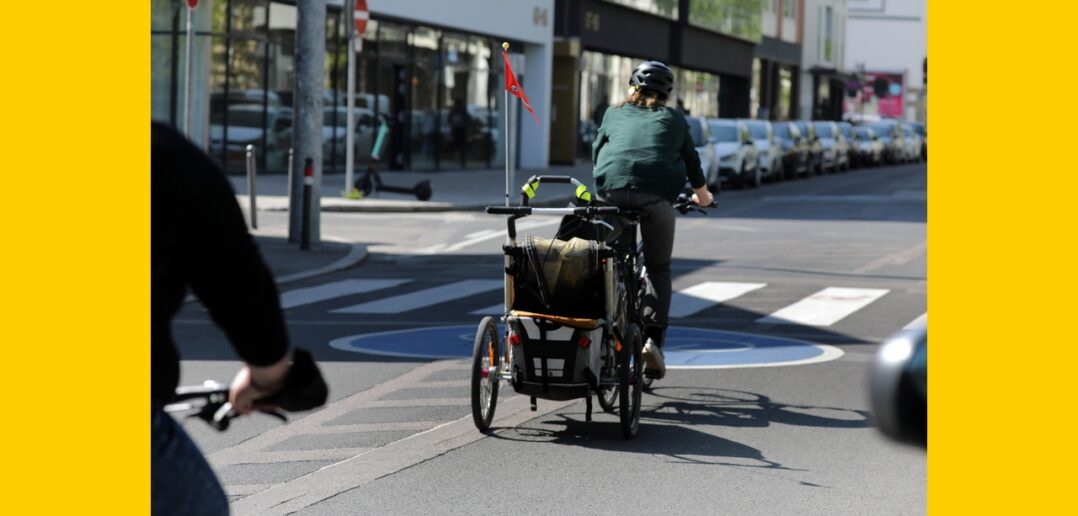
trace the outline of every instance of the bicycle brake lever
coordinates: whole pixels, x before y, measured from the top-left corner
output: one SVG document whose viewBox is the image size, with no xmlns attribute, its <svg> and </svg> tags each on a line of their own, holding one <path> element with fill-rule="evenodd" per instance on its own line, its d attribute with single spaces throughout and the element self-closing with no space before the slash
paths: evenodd
<svg viewBox="0 0 1078 516">
<path fill-rule="evenodd" d="M 593 224 L 605 226 L 607 228 L 612 231 L 614 230 L 613 226 L 602 220 L 598 219 L 595 219 L 588 221 Z"/>
</svg>

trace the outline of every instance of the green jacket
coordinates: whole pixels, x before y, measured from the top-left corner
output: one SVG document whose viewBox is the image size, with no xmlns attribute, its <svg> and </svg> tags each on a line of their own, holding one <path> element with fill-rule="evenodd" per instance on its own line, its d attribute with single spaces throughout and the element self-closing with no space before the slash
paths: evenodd
<svg viewBox="0 0 1078 516">
<path fill-rule="evenodd" d="M 656 194 L 673 202 L 682 191 L 687 178 L 693 188 L 701 188 L 706 182 L 687 121 L 681 113 L 668 107 L 649 108 L 626 104 L 607 109 L 593 145 L 594 179 L 596 192 L 624 189 L 636 190 Z"/>
</svg>

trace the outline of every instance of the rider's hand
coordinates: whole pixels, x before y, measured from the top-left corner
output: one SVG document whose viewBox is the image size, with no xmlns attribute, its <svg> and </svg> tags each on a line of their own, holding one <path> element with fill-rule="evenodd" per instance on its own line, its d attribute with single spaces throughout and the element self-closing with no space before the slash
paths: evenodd
<svg viewBox="0 0 1078 516">
<path fill-rule="evenodd" d="M 694 190 L 692 197 L 692 201 L 696 204 L 702 206 L 710 206 L 714 201 L 713 196 L 706 186 Z"/>
<path fill-rule="evenodd" d="M 283 387 L 285 377 L 289 369 L 289 359 L 287 355 L 276 363 L 268 366 L 259 366 L 245 365 L 236 375 L 230 387 L 229 401 L 236 412 L 242 415 L 246 415 L 256 408 L 256 401 L 275 393 Z"/>
</svg>

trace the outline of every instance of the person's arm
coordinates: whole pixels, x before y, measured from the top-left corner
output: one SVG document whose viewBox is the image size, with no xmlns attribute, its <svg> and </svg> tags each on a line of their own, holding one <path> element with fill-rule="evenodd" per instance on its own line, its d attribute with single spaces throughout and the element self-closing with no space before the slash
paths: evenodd
<svg viewBox="0 0 1078 516">
<path fill-rule="evenodd" d="M 693 141 L 690 129 L 686 120 L 683 128 L 685 129 L 681 150 L 682 157 L 685 162 L 689 182 L 694 192 L 692 198 L 696 204 L 705 206 L 710 205 L 713 201 L 713 197 L 706 187 L 706 180 L 701 167 L 701 162 Z"/>
<path fill-rule="evenodd" d="M 598 156 L 601 149 L 608 139 L 605 131 L 604 126 L 600 126 L 597 131 L 595 139 L 592 146 L 592 162 L 593 164 L 597 163 Z"/>
<path fill-rule="evenodd" d="M 191 205 L 180 208 L 187 211 L 182 217 L 182 246 L 187 279 L 194 293 L 207 308 L 211 317 L 223 330 L 236 352 L 246 363 L 233 384 L 229 399 L 240 414 L 250 412 L 254 401 L 279 389 L 288 370 L 288 339 L 278 294 L 272 274 L 263 261 L 255 243 L 249 233 L 233 191 L 224 174 L 210 158 L 188 142 L 184 141 L 177 146 L 176 165 L 181 176 L 180 187 L 186 190 L 183 196 Z"/>
</svg>

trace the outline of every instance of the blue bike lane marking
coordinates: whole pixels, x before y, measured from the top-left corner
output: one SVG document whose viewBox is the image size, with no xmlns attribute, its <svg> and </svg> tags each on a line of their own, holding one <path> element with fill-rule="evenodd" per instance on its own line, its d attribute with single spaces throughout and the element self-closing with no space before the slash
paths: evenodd
<svg viewBox="0 0 1078 516">
<path fill-rule="evenodd" d="M 815 363 L 833 360 L 842 356 L 843 352 L 836 347 L 792 339 L 720 330 L 683 327 L 670 327 L 667 332 L 665 352 L 666 366 L 673 369 L 714 369 L 783 366 Z M 427 359 L 471 358 L 476 330 L 475 326 L 441 326 L 425 328 L 400 330 L 347 336 L 330 341 L 330 346 L 338 350 L 384 356 Z"/>
</svg>

